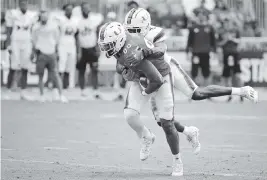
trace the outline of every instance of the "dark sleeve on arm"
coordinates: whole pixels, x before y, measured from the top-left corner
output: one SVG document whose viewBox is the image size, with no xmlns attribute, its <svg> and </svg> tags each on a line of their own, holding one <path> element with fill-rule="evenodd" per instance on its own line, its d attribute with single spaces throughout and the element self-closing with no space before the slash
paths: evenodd
<svg viewBox="0 0 267 180">
<path fill-rule="evenodd" d="M 160 88 L 163 83 L 163 78 L 162 76 L 156 68 L 151 62 L 147 60 L 143 60 L 136 68 L 144 74 L 149 81 L 149 83 L 145 91 L 148 94 L 150 94 L 154 92 Z"/>
<path fill-rule="evenodd" d="M 165 43 L 163 42 L 159 42 L 161 43 L 156 43 L 154 48 L 152 48 L 153 53 L 148 57 L 152 58 L 158 58 L 162 57 L 165 53 L 167 49 L 167 47 Z"/>
<path fill-rule="evenodd" d="M 190 52 L 188 51 L 192 48 L 194 35 L 193 27 L 191 27 L 190 29 L 189 27 L 189 32 L 188 39 L 187 43 L 186 52 Z"/>
<path fill-rule="evenodd" d="M 117 61 L 116 67 L 116 71 L 118 74 L 122 74 L 123 70 L 128 68 L 126 68 L 126 67 L 122 65 Z"/>
<path fill-rule="evenodd" d="M 211 43 L 210 41 L 211 47 L 213 52 L 216 52 L 216 42 L 215 31 L 213 27 L 211 27 L 210 36 Z"/>
</svg>

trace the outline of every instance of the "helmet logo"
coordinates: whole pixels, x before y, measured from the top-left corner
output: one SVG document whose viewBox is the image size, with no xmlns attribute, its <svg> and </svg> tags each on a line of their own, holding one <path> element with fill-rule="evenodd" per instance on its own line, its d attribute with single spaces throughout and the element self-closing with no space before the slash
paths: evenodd
<svg viewBox="0 0 267 180">
<path fill-rule="evenodd" d="M 115 35 L 119 35 L 121 33 L 121 29 L 119 28 L 118 27 L 119 32 L 115 31 L 114 32 Z"/>
</svg>

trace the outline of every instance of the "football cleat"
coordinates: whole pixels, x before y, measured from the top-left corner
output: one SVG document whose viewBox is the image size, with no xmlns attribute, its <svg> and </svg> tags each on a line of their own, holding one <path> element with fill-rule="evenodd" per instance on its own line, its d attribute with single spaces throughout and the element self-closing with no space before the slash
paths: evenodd
<svg viewBox="0 0 267 180">
<path fill-rule="evenodd" d="M 155 136 L 152 132 L 151 135 L 152 136 L 146 137 L 142 137 L 141 143 L 142 145 L 141 144 L 140 156 L 140 160 L 144 161 L 145 160 L 149 157 L 151 152 L 151 148 L 155 140 Z"/>
<path fill-rule="evenodd" d="M 68 103 L 69 102 L 67 98 L 63 95 L 60 96 L 60 101 L 63 103 Z"/>
<path fill-rule="evenodd" d="M 258 101 L 258 92 L 251 87 L 249 86 L 244 86 L 246 87 L 241 87 L 241 97 L 244 97 L 255 103 L 259 102 Z"/>
<path fill-rule="evenodd" d="M 183 164 L 180 159 L 174 159 L 173 162 L 173 171 L 171 175 L 174 176 L 183 176 Z"/>
<path fill-rule="evenodd" d="M 195 154 L 198 154 L 200 152 L 201 146 L 200 142 L 199 141 L 199 129 L 195 127 L 191 126 L 192 127 L 188 127 L 188 132 L 187 139 L 192 146 L 193 150 L 194 155 Z"/>
</svg>

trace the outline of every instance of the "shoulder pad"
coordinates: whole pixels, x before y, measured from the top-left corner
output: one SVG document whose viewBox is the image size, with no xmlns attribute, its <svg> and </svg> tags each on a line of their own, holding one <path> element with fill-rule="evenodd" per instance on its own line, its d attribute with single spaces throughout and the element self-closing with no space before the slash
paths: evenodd
<svg viewBox="0 0 267 180">
<path fill-rule="evenodd" d="M 152 42 L 155 43 L 163 41 L 166 39 L 166 36 L 163 28 L 154 26 L 151 26 L 151 28 L 147 35 L 146 34 L 146 39 L 147 39 Z"/>
</svg>

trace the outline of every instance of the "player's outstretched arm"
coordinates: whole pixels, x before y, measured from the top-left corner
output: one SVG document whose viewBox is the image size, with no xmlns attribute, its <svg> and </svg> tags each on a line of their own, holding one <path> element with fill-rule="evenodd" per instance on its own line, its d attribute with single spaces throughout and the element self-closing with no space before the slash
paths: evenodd
<svg viewBox="0 0 267 180">
<path fill-rule="evenodd" d="M 153 64 L 149 61 L 144 59 L 144 60 L 140 62 L 136 68 L 143 73 L 148 80 L 148 85 L 144 91 L 146 94 L 150 94 L 159 89 L 163 83 L 163 78 L 162 76 Z"/>
</svg>

